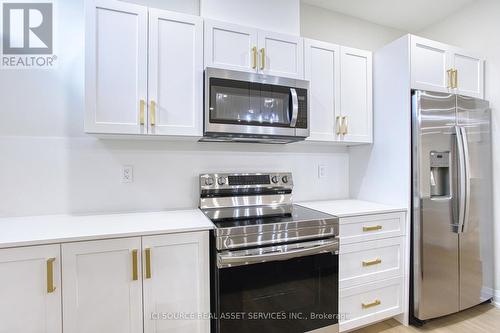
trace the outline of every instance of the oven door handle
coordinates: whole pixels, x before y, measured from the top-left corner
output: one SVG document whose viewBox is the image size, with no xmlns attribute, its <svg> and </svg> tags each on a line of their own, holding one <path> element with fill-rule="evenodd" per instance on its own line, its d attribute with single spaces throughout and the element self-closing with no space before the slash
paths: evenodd
<svg viewBox="0 0 500 333">
<path fill-rule="evenodd" d="M 290 127 L 295 127 L 297 122 L 298 114 L 298 96 L 295 88 L 290 88 L 290 92 L 292 104 L 292 114 L 290 122 Z"/>
<path fill-rule="evenodd" d="M 331 253 L 338 254 L 339 242 L 336 238 L 332 240 L 322 240 L 310 242 L 283 245 L 264 248 L 260 248 L 248 250 L 234 251 L 225 251 L 227 252 L 217 254 L 217 268 L 224 268 L 268 262 L 275 261 L 283 261 L 295 258 L 327 253 Z M 242 256 L 238 254 L 242 252 Z"/>
</svg>

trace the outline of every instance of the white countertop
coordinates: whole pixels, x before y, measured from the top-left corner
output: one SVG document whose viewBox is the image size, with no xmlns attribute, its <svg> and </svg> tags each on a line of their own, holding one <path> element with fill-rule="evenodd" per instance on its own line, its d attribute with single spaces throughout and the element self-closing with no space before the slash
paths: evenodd
<svg viewBox="0 0 500 333">
<path fill-rule="evenodd" d="M 167 211 L 158 212 L 93 215 L 55 215 L 24 217 L 0 218 L 0 248 L 56 243 L 75 241 L 89 240 L 146 235 L 208 230 L 214 227 L 211 221 L 198 209 L 191 210 Z"/>
<path fill-rule="evenodd" d="M 299 202 L 297 204 L 305 207 L 340 217 L 355 216 L 362 215 L 375 214 L 397 212 L 406 211 L 406 208 L 402 207 L 386 205 L 367 201 L 357 200 L 330 200 L 326 201 L 321 201 Z"/>
</svg>

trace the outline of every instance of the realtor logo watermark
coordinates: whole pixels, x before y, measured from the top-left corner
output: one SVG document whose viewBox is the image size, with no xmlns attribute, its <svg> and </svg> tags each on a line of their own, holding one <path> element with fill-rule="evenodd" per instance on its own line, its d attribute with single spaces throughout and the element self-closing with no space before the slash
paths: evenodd
<svg viewBox="0 0 500 333">
<path fill-rule="evenodd" d="M 35 2 L 26 2 L 4 1 L 2 4 L 2 51 L 1 68 L 54 68 L 57 57 L 54 53 L 54 43 L 53 4 L 51 1 Z"/>
</svg>

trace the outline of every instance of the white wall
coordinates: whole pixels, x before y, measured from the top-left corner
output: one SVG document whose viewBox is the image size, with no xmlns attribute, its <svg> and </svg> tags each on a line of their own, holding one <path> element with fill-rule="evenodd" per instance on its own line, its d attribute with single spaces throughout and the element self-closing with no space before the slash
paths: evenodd
<svg viewBox="0 0 500 333">
<path fill-rule="evenodd" d="M 310 38 L 322 40 L 346 46 L 371 50 L 375 50 L 405 34 L 405 32 L 376 24 L 339 13 L 326 10 L 312 5 L 301 4 L 300 8 L 301 12 L 301 36 Z"/>
<path fill-rule="evenodd" d="M 150 210 L 197 207 L 197 175 L 202 172 L 227 171 L 293 171 L 295 184 L 295 200 L 342 198 L 348 196 L 348 156 L 345 149 L 325 146 L 313 147 L 305 144 L 268 146 L 247 144 L 227 144 L 131 140 L 100 140 L 83 133 L 84 93 L 84 49 L 83 0 L 57 0 L 58 11 L 56 15 L 58 68 L 50 70 L 0 70 L 0 216 L 11 216 L 43 214 Z M 134 166 L 134 184 L 120 184 L 120 171 L 123 164 Z M 317 175 L 317 164 L 328 166 L 328 177 L 319 181 Z M 154 0 L 139 0 L 144 4 Z"/>
<path fill-rule="evenodd" d="M 500 2 L 495 0 L 480 0 L 463 9 L 437 24 L 416 33 L 421 36 L 456 45 L 486 56 L 485 75 L 485 85 L 486 99 L 489 100 L 492 108 L 493 140 L 494 200 L 495 213 L 495 250 L 497 302 L 500 306 L 500 177 L 498 173 L 500 169 L 500 55 L 500 43 L 497 38 L 500 31 Z"/>
<path fill-rule="evenodd" d="M 200 0 L 200 10 L 203 17 L 244 25 L 256 27 L 261 29 L 296 35 L 300 34 L 300 0 L 254 0 L 250 1 L 246 0 Z"/>
</svg>

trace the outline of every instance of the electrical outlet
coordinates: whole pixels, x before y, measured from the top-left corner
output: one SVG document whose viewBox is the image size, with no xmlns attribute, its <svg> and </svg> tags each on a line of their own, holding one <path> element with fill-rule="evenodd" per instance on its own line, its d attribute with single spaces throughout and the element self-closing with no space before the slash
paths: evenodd
<svg viewBox="0 0 500 333">
<path fill-rule="evenodd" d="M 324 165 L 318 165 L 318 178 L 325 178 L 327 173 L 327 167 Z"/>
<path fill-rule="evenodd" d="M 133 181 L 133 166 L 127 165 L 126 165 L 122 167 L 121 178 L 121 182 L 124 183 L 132 183 Z"/>
</svg>

